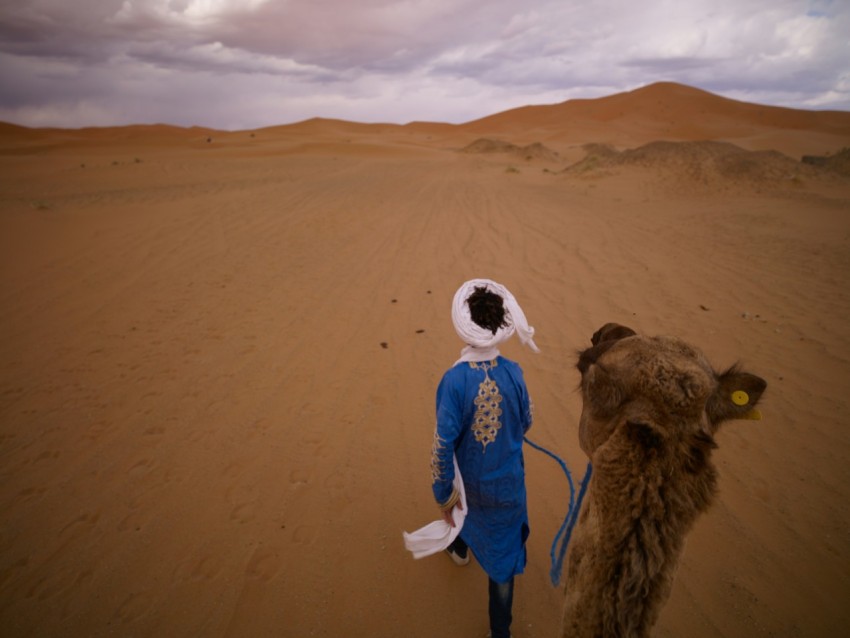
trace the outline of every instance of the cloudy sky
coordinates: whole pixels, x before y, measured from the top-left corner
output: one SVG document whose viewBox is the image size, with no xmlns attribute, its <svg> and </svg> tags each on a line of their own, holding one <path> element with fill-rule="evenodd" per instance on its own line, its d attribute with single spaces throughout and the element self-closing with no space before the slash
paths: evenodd
<svg viewBox="0 0 850 638">
<path fill-rule="evenodd" d="M 850 110 L 850 0 L 15 0 L 0 0 L 0 120 L 31 126 L 97 126 L 158 122 L 229 129 L 244 129 L 293 122 L 317 116 L 363 122 L 468 121 L 518 106 L 608 95 L 662 80 L 681 82 L 736 99 L 798 108 Z"/>
</svg>

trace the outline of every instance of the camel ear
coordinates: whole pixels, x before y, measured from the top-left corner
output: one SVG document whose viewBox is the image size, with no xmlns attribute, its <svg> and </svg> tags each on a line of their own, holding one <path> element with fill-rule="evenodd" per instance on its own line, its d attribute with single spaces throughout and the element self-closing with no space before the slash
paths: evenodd
<svg viewBox="0 0 850 638">
<path fill-rule="evenodd" d="M 709 419 L 714 430 L 724 421 L 732 419 L 760 419 L 761 415 L 756 406 L 767 386 L 766 381 L 755 375 L 740 371 L 736 365 L 717 377 L 718 383 L 716 390 L 708 400 L 706 408 Z"/>
<path fill-rule="evenodd" d="M 635 331 L 619 324 L 611 323 L 607 323 L 594 333 L 591 338 L 592 346 L 580 352 L 577 367 L 582 375 L 609 349 L 618 341 L 623 338 L 636 335 Z"/>
<path fill-rule="evenodd" d="M 603 342 L 610 341 L 614 341 L 638 334 L 633 330 L 625 326 L 615 323 L 606 323 L 592 335 L 591 340 L 592 345 L 596 346 Z"/>
</svg>

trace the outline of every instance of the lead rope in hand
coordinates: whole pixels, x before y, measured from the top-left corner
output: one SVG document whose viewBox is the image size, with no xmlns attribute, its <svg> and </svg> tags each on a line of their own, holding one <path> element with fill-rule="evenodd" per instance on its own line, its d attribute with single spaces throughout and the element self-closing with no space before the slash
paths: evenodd
<svg viewBox="0 0 850 638">
<path fill-rule="evenodd" d="M 551 566 L 550 571 L 550 579 L 554 587 L 559 585 L 563 563 L 571 536 L 592 472 L 592 466 L 589 462 L 579 490 L 578 499 L 575 495 L 575 489 L 571 474 L 565 462 L 554 453 L 524 437 L 525 442 L 535 449 L 549 456 L 559 463 L 565 474 L 569 485 L 570 493 L 569 504 L 565 518 L 553 541 L 550 551 Z"/>
</svg>

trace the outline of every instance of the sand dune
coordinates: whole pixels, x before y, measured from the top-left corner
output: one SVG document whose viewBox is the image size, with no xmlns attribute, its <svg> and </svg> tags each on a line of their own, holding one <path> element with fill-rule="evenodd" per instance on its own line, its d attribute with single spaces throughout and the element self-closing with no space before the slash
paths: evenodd
<svg viewBox="0 0 850 638">
<path fill-rule="evenodd" d="M 1 353 L 0 370 L 0 624 L 3 636 L 486 636 L 486 578 L 477 566 L 459 569 L 443 556 L 414 562 L 403 549 L 400 535 L 435 518 L 428 471 L 435 384 L 461 348 L 449 321 L 450 298 L 461 281 L 477 275 L 500 279 L 517 295 L 537 332 L 538 356 L 509 343 L 503 352 L 522 363 L 535 405 L 534 440 L 562 455 L 579 476 L 586 462 L 576 443 L 579 403 L 574 357 L 603 322 L 617 321 L 649 334 L 675 334 L 698 344 L 719 369 L 739 360 L 769 381 L 760 422 L 731 422 L 719 433 L 720 496 L 689 537 L 673 593 L 655 633 L 663 637 L 839 636 L 850 628 L 850 435 L 846 426 L 850 388 L 850 185 L 844 172 L 799 161 L 804 154 L 839 158 L 850 142 L 850 114 L 793 112 L 733 102 L 686 87 L 664 84 L 608 98 L 521 109 L 466 124 L 368 125 L 322 120 L 252 131 L 225 132 L 167 127 L 37 131 L 0 125 Z M 562 595 L 548 583 L 549 548 L 569 498 L 560 468 L 545 456 L 526 450 L 530 511 L 529 567 L 516 586 L 514 636 L 555 637 Z M 521 148 L 538 142 L 558 155 L 544 157 L 457 152 L 483 136 Z"/>
<path fill-rule="evenodd" d="M 620 177 L 628 170 L 639 173 L 645 189 L 651 185 L 663 192 L 684 194 L 757 193 L 768 191 L 783 191 L 788 194 L 806 190 L 805 184 L 818 184 L 823 189 L 834 188 L 841 192 L 850 174 L 846 169 L 845 151 L 832 156 L 805 156 L 803 161 L 797 161 L 777 151 L 748 151 L 727 142 L 702 141 L 698 142 L 654 142 L 620 152 L 608 145 L 592 144 L 583 146 L 586 154 L 583 159 L 563 169 L 562 173 L 576 178 L 593 179 Z"/>
<path fill-rule="evenodd" d="M 561 141 L 598 142 L 630 147 L 660 140 L 673 141 L 728 141 L 750 150 L 775 150 L 794 156 L 805 154 L 821 154 L 841 148 L 850 135 L 850 119 L 847 112 L 805 111 L 743 103 L 718 96 L 693 88 L 671 83 L 657 83 L 634 91 L 593 100 L 573 100 L 554 105 L 524 107 L 491 116 L 466 124 L 464 128 L 481 134 L 508 131 L 537 135 L 542 142 Z"/>
</svg>

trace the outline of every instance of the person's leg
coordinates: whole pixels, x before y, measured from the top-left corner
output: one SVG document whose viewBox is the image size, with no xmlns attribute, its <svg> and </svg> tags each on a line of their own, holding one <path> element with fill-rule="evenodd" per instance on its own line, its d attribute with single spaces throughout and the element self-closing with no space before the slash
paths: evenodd
<svg viewBox="0 0 850 638">
<path fill-rule="evenodd" d="M 468 547 L 459 534 L 453 542 L 449 545 L 447 549 L 454 552 L 463 557 L 467 556 Z"/>
<path fill-rule="evenodd" d="M 469 562 L 468 553 L 468 546 L 458 535 L 455 540 L 447 547 L 446 551 L 452 559 L 457 565 L 465 565 Z"/>
<path fill-rule="evenodd" d="M 510 628 L 512 620 L 512 605 L 514 582 L 514 578 L 512 577 L 508 582 L 500 584 L 489 578 L 489 610 L 491 634 L 492 638 L 510 638 Z"/>
</svg>

